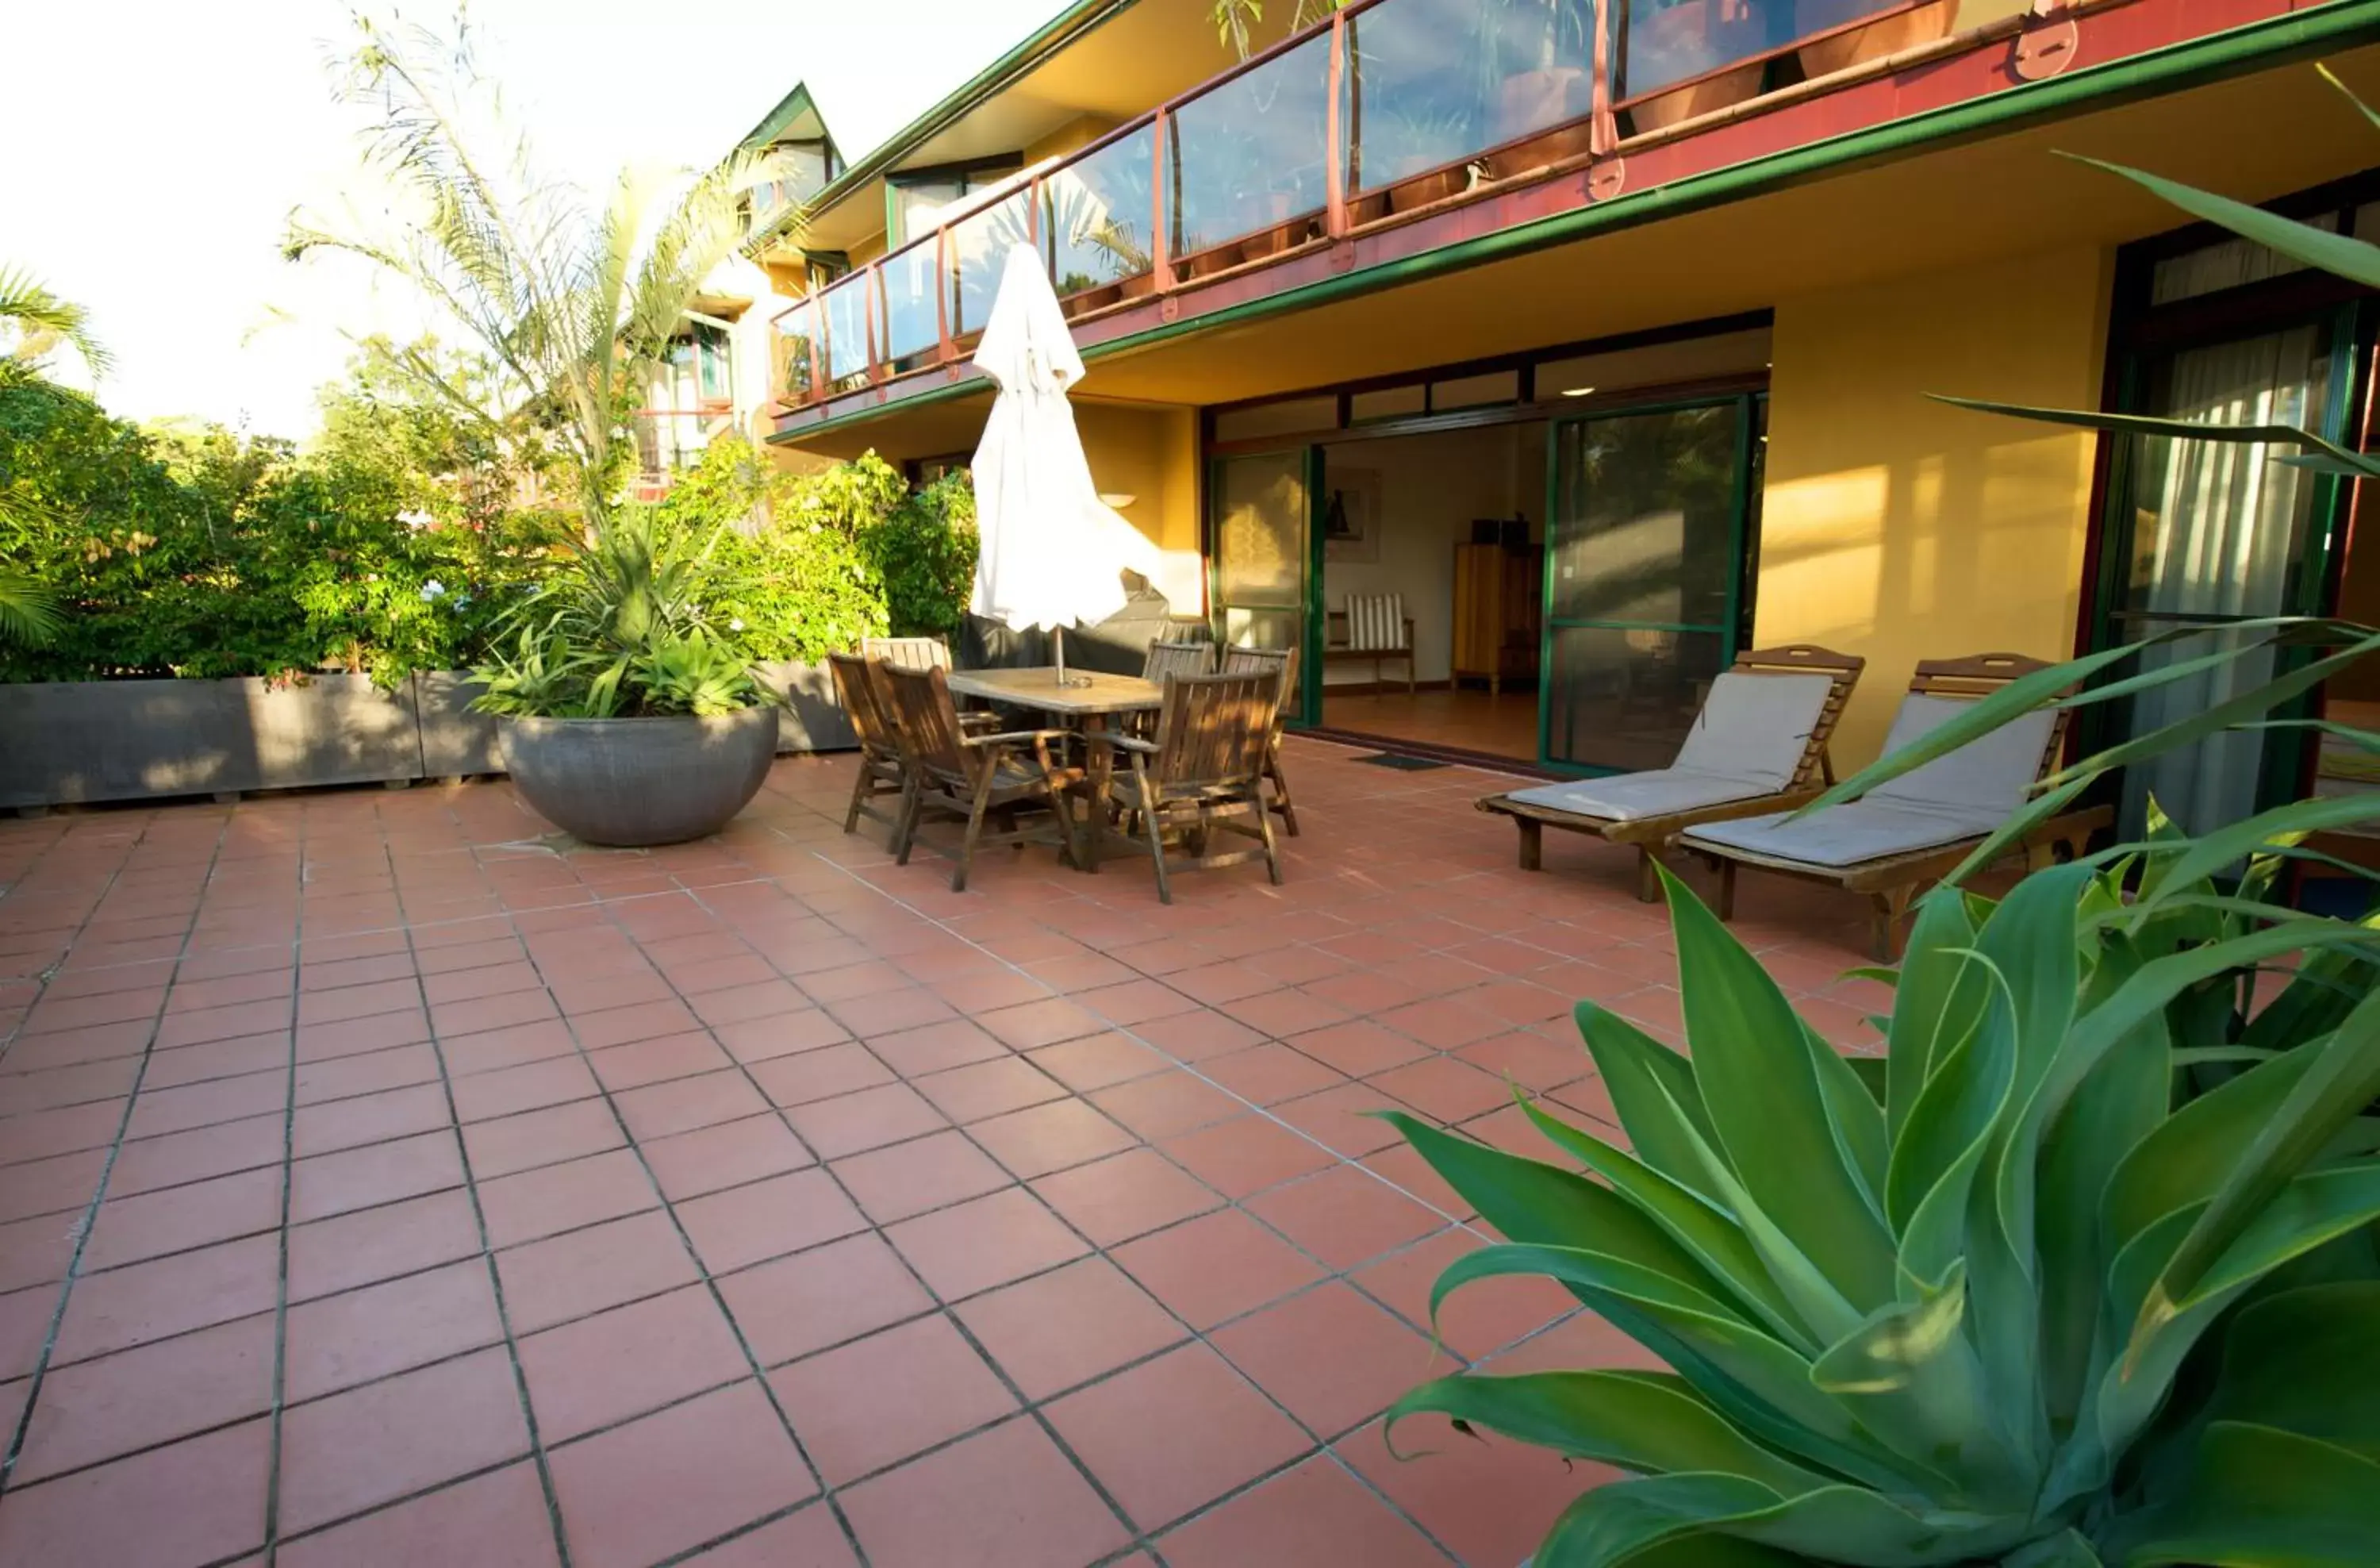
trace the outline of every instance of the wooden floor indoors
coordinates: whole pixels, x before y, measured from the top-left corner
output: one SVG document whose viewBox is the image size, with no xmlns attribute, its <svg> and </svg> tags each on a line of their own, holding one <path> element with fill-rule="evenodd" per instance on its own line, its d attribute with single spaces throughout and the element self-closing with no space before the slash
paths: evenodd
<svg viewBox="0 0 2380 1568">
<path fill-rule="evenodd" d="M 1533 760 L 1538 752 L 1537 693 L 1532 687 L 1492 696 L 1483 688 L 1468 687 L 1457 690 L 1429 689 L 1409 694 L 1397 687 L 1383 692 L 1327 690 L 1320 720 L 1330 728 L 1523 760 Z"/>
</svg>

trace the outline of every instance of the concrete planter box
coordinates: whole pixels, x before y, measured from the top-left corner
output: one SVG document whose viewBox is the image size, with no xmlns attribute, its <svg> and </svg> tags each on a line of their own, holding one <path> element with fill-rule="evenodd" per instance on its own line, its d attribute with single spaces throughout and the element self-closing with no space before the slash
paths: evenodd
<svg viewBox="0 0 2380 1568">
<path fill-rule="evenodd" d="M 776 752 L 780 713 L 775 707 L 758 707 L 718 717 L 674 716 L 614 719 L 508 718 L 500 721 L 501 746 L 516 788 L 542 816 L 584 843 L 622 847 L 664 845 L 702 837 L 725 826 L 759 791 Z"/>
<path fill-rule="evenodd" d="M 318 675 L 302 683 L 275 687 L 260 678 L 0 684 L 0 806 L 21 807 L 413 779 L 422 776 L 419 726 L 411 685 L 382 692 L 362 675 Z"/>
<path fill-rule="evenodd" d="M 856 736 L 837 700 L 827 665 L 779 662 L 758 664 L 754 672 L 762 684 L 784 699 L 787 705 L 781 715 L 777 751 L 782 754 L 845 750 L 856 748 Z"/>
<path fill-rule="evenodd" d="M 463 672 L 428 672 L 385 692 L 359 675 L 317 675 L 299 684 L 274 686 L 260 678 L 0 684 L 0 808 L 162 798 L 273 789 L 451 778 L 505 772 L 495 718 L 468 710 L 477 685 Z M 856 743 L 823 665 L 776 663 L 759 666 L 762 682 L 786 699 L 775 748 L 780 754 L 851 748 Z"/>
<path fill-rule="evenodd" d="M 463 672 L 423 672 L 414 675 L 415 700 L 419 727 L 420 774 L 435 780 L 504 772 L 499 745 L 497 722 L 493 716 L 471 711 L 468 705 L 480 690 L 479 684 Z"/>
</svg>

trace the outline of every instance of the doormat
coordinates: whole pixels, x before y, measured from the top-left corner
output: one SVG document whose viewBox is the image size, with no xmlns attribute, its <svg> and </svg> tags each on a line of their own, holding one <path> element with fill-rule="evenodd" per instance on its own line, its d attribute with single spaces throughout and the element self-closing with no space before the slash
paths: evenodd
<svg viewBox="0 0 2380 1568">
<path fill-rule="evenodd" d="M 1411 756 L 1389 753 L 1381 753 L 1357 759 L 1361 762 L 1402 771 L 1422 771 L 1439 769 L 1450 766 L 1444 762 Z"/>
</svg>

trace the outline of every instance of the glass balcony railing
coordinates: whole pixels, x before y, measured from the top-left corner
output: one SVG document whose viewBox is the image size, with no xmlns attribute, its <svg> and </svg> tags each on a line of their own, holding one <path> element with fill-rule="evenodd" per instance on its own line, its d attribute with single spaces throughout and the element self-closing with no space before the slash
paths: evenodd
<svg viewBox="0 0 2380 1568">
<path fill-rule="evenodd" d="M 987 322 L 1006 256 L 1014 246 L 1033 244 L 1032 200 L 1030 190 L 1022 190 L 954 223 L 947 230 L 950 276 L 951 330 L 955 337 L 980 332 Z"/>
<path fill-rule="evenodd" d="M 776 317 L 773 322 L 773 378 L 777 398 L 786 406 L 797 406 L 808 402 L 820 391 L 820 311 L 815 302 L 804 301 Z"/>
<path fill-rule="evenodd" d="M 1500 178 L 1588 152 L 1592 124 L 1595 6 L 1587 0 L 1537 0 L 1484 6 L 1475 0 L 1385 0 L 1348 18 L 1348 63 L 1342 113 L 1346 130 L 1347 189 L 1358 201 L 1357 222 L 1426 206 L 1461 194 L 1485 179 Z"/>
<path fill-rule="evenodd" d="M 1146 124 L 1093 150 L 1078 161 L 1053 170 L 1041 180 L 1042 224 L 1053 282 L 1062 298 L 1087 298 L 1086 310 L 1111 303 L 1129 293 L 1146 294 L 1150 288 L 1126 286 L 1152 276 L 1156 128 Z"/>
<path fill-rule="evenodd" d="M 883 318 L 880 338 L 882 355 L 894 373 L 928 363 L 941 345 L 939 235 L 930 234 L 883 261 L 880 267 Z"/>
<path fill-rule="evenodd" d="M 1187 275 L 1197 276 L 1287 249 L 1318 233 L 1327 208 L 1331 67 L 1336 30 L 1311 34 L 1174 108 L 1166 126 L 1170 250 Z"/>
<path fill-rule="evenodd" d="M 1656 130 L 1755 98 L 1769 85 L 1771 70 L 1790 65 L 1802 79 L 1819 78 L 1949 34 L 1955 14 L 1954 0 L 1609 0 L 1618 41 L 1613 96 L 1635 133 Z"/>
<path fill-rule="evenodd" d="M 1550 168 L 1577 169 L 1590 157 L 1785 86 L 1832 75 L 1949 35 L 1958 0 L 1354 0 L 1329 19 L 1064 159 L 1019 176 L 1006 193 L 838 282 L 778 321 L 781 398 L 795 407 L 965 356 L 987 322 L 1008 253 L 1020 243 L 1034 246 L 1071 318 L 1079 319 L 1443 204 L 1456 203 Z"/>
<path fill-rule="evenodd" d="M 869 379 L 874 351 L 870 340 L 868 296 L 873 272 L 856 272 L 835 282 L 820 297 L 825 329 L 826 391 L 848 391 Z"/>
</svg>

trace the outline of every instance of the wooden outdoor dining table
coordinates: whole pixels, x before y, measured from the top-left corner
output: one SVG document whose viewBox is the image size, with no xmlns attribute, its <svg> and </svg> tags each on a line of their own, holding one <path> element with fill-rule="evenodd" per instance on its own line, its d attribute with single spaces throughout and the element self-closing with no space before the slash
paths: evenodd
<svg viewBox="0 0 2380 1568">
<path fill-rule="evenodd" d="M 1140 677 L 1076 670 L 1066 672 L 1066 684 L 1061 685 L 1054 665 L 951 672 L 945 679 L 953 694 L 1038 710 L 1089 735 L 1113 730 L 1119 714 L 1157 711 L 1163 703 L 1163 687 Z M 1097 868 L 1101 840 L 1108 835 L 1107 812 L 1113 762 L 1112 747 L 1103 740 L 1087 741 L 1087 779 L 1090 832 L 1084 836 L 1087 870 Z"/>
</svg>

